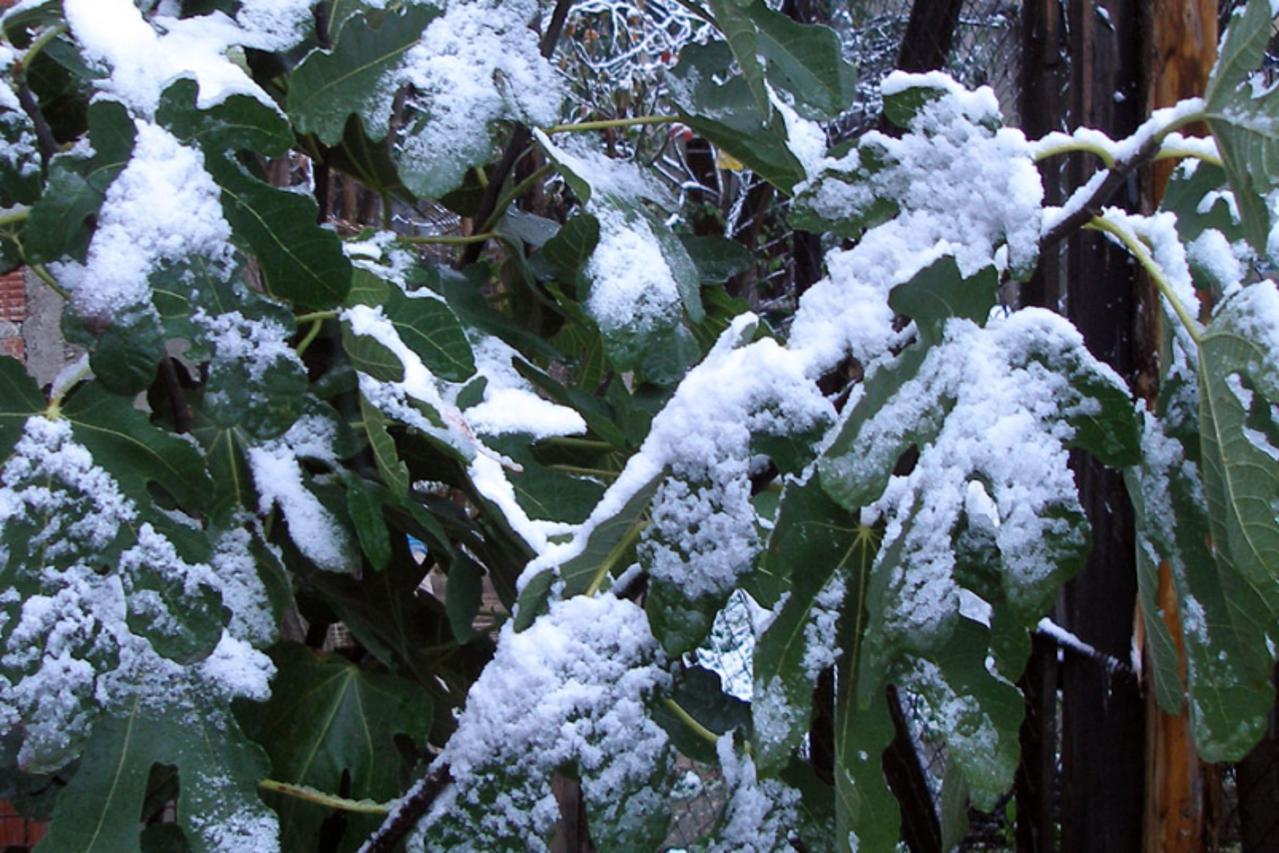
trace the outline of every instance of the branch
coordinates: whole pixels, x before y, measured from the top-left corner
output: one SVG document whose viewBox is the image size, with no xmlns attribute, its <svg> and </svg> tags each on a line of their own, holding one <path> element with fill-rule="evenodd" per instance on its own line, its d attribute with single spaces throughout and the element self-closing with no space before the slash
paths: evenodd
<svg viewBox="0 0 1279 853">
<path fill-rule="evenodd" d="M 1117 154 L 1112 165 L 1074 192 L 1061 209 L 1061 214 L 1042 235 L 1039 246 L 1041 253 L 1091 220 L 1100 213 L 1102 207 L 1136 170 L 1154 159 L 1166 136 L 1183 127 L 1204 119 L 1202 100 L 1190 99 L 1170 108 L 1157 111 L 1131 136 L 1116 145 Z M 1056 151 L 1045 149 L 1045 156 Z"/>
<path fill-rule="evenodd" d="M 532 142 L 532 132 L 524 125 L 518 125 L 499 162 L 491 174 L 475 220 L 486 224 L 492 217 L 501 197 L 501 189 L 517 162 Z M 556 4 L 540 43 L 540 54 L 549 60 L 553 54 L 573 0 L 557 0 Z M 476 262 L 482 253 L 484 241 L 467 244 L 460 259 L 460 266 L 464 267 Z"/>
<path fill-rule="evenodd" d="M 160 361 L 159 370 L 160 378 L 173 410 L 174 428 L 177 433 L 182 434 L 190 432 L 193 422 L 193 413 L 185 394 L 172 357 L 165 357 Z"/>
<path fill-rule="evenodd" d="M 390 853 L 428 811 L 435 800 L 453 780 L 448 764 L 439 763 L 425 776 L 411 787 L 402 799 L 393 808 L 383 823 L 360 849 L 359 853 Z"/>
</svg>

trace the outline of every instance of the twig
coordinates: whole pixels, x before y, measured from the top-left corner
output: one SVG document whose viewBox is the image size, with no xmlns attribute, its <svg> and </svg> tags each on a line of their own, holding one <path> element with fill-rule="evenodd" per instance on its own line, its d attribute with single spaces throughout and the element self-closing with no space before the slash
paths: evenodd
<svg viewBox="0 0 1279 853">
<path fill-rule="evenodd" d="M 532 132 L 524 125 L 517 125 L 502 157 L 490 176 L 480 207 L 475 218 L 479 222 L 488 222 L 492 217 L 501 197 L 501 189 L 519 159 L 532 142 Z M 553 54 L 573 0 L 557 0 L 556 4 L 540 43 L 540 54 L 548 60 Z M 459 266 L 464 267 L 477 262 L 483 250 L 484 241 L 467 244 L 459 260 Z"/>
<path fill-rule="evenodd" d="M 473 243 L 482 243 L 495 235 L 487 230 L 482 233 L 470 235 L 399 235 L 396 239 L 400 242 L 412 244 L 435 245 L 467 245 Z"/>
<path fill-rule="evenodd" d="M 666 115 L 645 115 L 639 116 L 589 121 L 577 123 L 555 125 L 542 129 L 547 134 L 578 132 L 586 132 L 606 129 L 647 125 L 661 125 L 675 123 L 681 121 L 681 117 Z"/>
<path fill-rule="evenodd" d="M 171 357 L 166 357 L 160 361 L 160 377 L 173 410 L 174 424 L 175 431 L 181 435 L 189 432 L 193 423 L 193 414 L 180 383 L 176 368 Z"/>
<path fill-rule="evenodd" d="M 1104 179 L 1095 187 L 1087 198 L 1075 201 L 1073 196 L 1067 202 L 1071 211 L 1057 221 L 1042 235 L 1039 246 L 1041 254 L 1053 245 L 1093 219 L 1118 188 L 1124 184 L 1132 172 L 1151 161 L 1159 150 L 1165 137 L 1180 128 L 1203 119 L 1203 113 L 1195 112 L 1181 116 L 1149 135 L 1141 145 L 1126 156 L 1118 159 L 1107 169 Z"/>
<path fill-rule="evenodd" d="M 359 853 L 388 853 L 408 834 L 419 819 L 427 813 L 434 801 L 453 780 L 447 763 L 439 763 L 428 774 L 412 786 L 403 798 L 395 805 L 381 825 L 360 849 Z"/>
</svg>

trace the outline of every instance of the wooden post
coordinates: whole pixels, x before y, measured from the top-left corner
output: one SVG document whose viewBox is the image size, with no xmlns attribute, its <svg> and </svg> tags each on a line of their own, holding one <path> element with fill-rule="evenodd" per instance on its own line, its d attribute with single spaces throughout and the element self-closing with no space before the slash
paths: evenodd
<svg viewBox="0 0 1279 853">
<path fill-rule="evenodd" d="M 1144 813 L 1144 850 L 1150 853 L 1204 850 L 1205 840 L 1205 784 L 1211 770 L 1202 766 L 1196 754 L 1185 709 L 1176 717 L 1164 713 L 1158 706 L 1152 685 L 1146 684 L 1146 794 Z M 1146 99 L 1152 110 L 1172 105 L 1182 99 L 1202 95 L 1215 58 L 1217 38 L 1217 5 L 1215 0 L 1153 0 L 1148 38 Z M 1158 603 L 1176 644 L 1184 679 L 1185 663 L 1176 598 L 1168 565 L 1160 566 Z M 1174 164 L 1169 161 L 1154 164 L 1146 186 L 1147 208 L 1153 210 L 1158 204 Z M 1144 349 L 1154 353 L 1158 340 L 1159 314 L 1156 295 L 1148 288 L 1145 293 L 1151 325 Z M 1154 383 L 1142 383 L 1153 393 Z M 1151 376 L 1158 376 L 1154 369 L 1147 370 Z"/>
<path fill-rule="evenodd" d="M 1062 737 L 1061 846 L 1062 850 L 1137 851 L 1141 845 L 1142 814 L 1144 702 L 1134 679 L 1111 675 L 1092 661 L 1072 656 L 1062 664 Z M 1083 456 L 1075 467 L 1082 503 L 1092 527 L 1093 550 L 1083 572 L 1065 588 L 1061 603 L 1062 616 L 1069 629 L 1102 652 L 1123 660 L 1130 656 L 1136 589 L 1132 509 L 1120 475 Z M 1117 139 L 1133 132 L 1145 116 L 1141 69 L 1141 14 L 1145 4 L 1136 0 L 1073 0 L 1069 3 L 1071 56 L 1071 124 L 1099 128 Z M 1133 374 L 1138 301 L 1137 269 L 1125 252 L 1090 231 L 1074 235 L 1070 240 L 1065 313 L 1081 332 L 1089 349 L 1127 379 Z M 1095 159 L 1075 157 L 1071 185 L 1079 186 L 1099 168 Z M 1110 203 L 1138 210 L 1139 195 L 1135 180 Z"/>
</svg>

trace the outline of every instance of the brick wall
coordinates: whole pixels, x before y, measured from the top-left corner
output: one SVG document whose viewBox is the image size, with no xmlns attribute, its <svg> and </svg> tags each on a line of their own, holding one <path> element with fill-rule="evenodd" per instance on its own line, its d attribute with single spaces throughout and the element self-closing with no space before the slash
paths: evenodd
<svg viewBox="0 0 1279 853">
<path fill-rule="evenodd" d="M 0 276 L 0 353 L 21 359 L 25 357 L 25 348 L 21 332 L 22 324 L 28 317 L 27 308 L 26 285 L 22 269 Z M 33 847 L 42 839 L 45 833 L 44 823 L 27 820 L 20 815 L 6 801 L 0 801 L 0 850 L 21 849 Z M 0 11 L 13 4 L 16 0 L 0 0 Z"/>
<path fill-rule="evenodd" d="M 24 355 L 24 344 L 21 334 L 21 325 L 27 318 L 27 304 L 25 283 L 23 273 L 19 270 L 0 277 L 0 353 L 21 359 Z"/>
</svg>

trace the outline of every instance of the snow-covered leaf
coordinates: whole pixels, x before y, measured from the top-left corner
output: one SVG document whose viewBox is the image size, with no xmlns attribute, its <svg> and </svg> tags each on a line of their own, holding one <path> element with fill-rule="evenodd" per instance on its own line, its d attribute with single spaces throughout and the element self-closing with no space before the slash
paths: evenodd
<svg viewBox="0 0 1279 853">
<path fill-rule="evenodd" d="M 129 161 L 134 144 L 136 129 L 125 108 L 115 101 L 99 100 L 90 105 L 88 112 L 89 134 L 93 152 L 89 157 L 73 150 L 56 156 L 51 162 L 44 194 L 33 208 L 25 230 L 24 246 L 29 260 L 42 263 L 61 260 L 68 255 L 82 260 L 88 247 L 91 230 L 87 220 L 96 215 L 104 200 L 108 187 Z"/>
<path fill-rule="evenodd" d="M 406 54 L 417 44 L 426 26 L 441 14 L 438 9 L 427 6 L 410 5 L 385 15 L 375 24 L 372 15 L 355 13 L 338 18 L 340 26 L 333 49 L 318 49 L 309 54 L 290 76 L 287 109 L 298 133 L 314 133 L 324 144 L 332 146 L 341 140 L 349 115 L 359 114 L 371 138 L 376 141 L 384 138 L 388 132 L 395 72 L 403 66 Z"/>
</svg>

